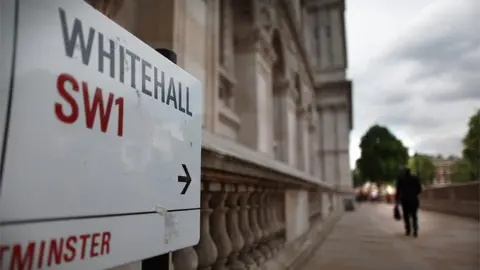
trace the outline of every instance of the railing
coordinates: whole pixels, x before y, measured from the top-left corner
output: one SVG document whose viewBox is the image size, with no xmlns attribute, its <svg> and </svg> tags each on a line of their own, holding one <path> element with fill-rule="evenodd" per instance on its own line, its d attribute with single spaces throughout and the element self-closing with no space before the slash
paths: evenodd
<svg viewBox="0 0 480 270">
<path fill-rule="evenodd" d="M 325 184 L 314 178 L 237 144 L 208 133 L 204 133 L 202 156 L 202 178 L 200 240 L 198 245 L 173 252 L 172 258 L 174 270 L 213 269 L 257 269 L 263 267 L 274 269 L 286 269 L 294 263 L 298 263 L 299 254 L 303 252 L 300 248 L 307 240 L 314 242 L 308 234 L 316 223 L 326 223 L 334 210 L 341 211 L 341 207 L 334 209 L 333 205 L 337 194 L 333 187 Z M 298 224 L 296 209 L 305 213 L 304 217 L 306 230 L 302 231 L 301 227 L 289 228 L 290 224 Z M 287 198 L 303 192 L 305 202 L 298 200 L 297 208 Z"/>
<path fill-rule="evenodd" d="M 454 184 L 443 186 L 426 188 L 421 195 L 421 209 L 432 210 L 460 216 L 470 217 L 480 219 L 480 181 L 475 181 L 459 184 Z"/>
</svg>

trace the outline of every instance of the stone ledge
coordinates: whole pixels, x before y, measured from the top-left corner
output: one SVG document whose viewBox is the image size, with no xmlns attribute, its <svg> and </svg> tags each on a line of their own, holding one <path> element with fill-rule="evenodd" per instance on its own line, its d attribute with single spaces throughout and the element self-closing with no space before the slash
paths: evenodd
<svg viewBox="0 0 480 270">
<path fill-rule="evenodd" d="M 303 264 L 311 257 L 311 255 L 324 240 L 326 238 L 343 215 L 344 211 L 340 210 L 334 212 L 324 221 L 315 222 L 309 231 L 294 241 L 285 245 L 285 248 L 273 259 L 265 263 L 261 268 L 263 270 L 291 270 L 300 269 Z"/>
<path fill-rule="evenodd" d="M 465 217 L 474 218 L 480 220 L 480 202 L 464 201 L 437 200 L 422 199 L 421 201 L 420 208 L 424 210 L 434 211 Z"/>
<path fill-rule="evenodd" d="M 319 187 L 328 190 L 334 190 L 333 186 L 324 182 L 317 178 L 295 169 L 279 161 L 274 160 L 266 154 L 255 151 L 228 139 L 203 131 L 202 154 L 202 169 L 224 171 L 234 173 L 240 176 L 244 175 L 253 178 L 271 180 L 285 184 L 300 185 L 306 187 Z"/>
<path fill-rule="evenodd" d="M 438 190 L 443 189 L 447 189 L 456 187 L 467 186 L 471 186 L 480 185 L 480 180 L 475 180 L 477 181 L 473 181 L 462 183 L 453 183 L 444 185 L 434 186 L 428 187 L 423 190 L 425 191 Z"/>
</svg>

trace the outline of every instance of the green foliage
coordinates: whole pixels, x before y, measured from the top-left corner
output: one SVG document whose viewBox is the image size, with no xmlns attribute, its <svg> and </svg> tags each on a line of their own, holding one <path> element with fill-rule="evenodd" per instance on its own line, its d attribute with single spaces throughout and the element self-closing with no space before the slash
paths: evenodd
<svg viewBox="0 0 480 270">
<path fill-rule="evenodd" d="M 352 176 L 353 186 L 355 187 L 359 187 L 361 186 L 366 182 L 361 175 L 360 171 L 358 169 L 354 169 L 353 171 L 352 169 Z"/>
<path fill-rule="evenodd" d="M 480 179 L 480 108 L 475 114 L 471 116 L 468 126 L 468 131 L 463 140 L 463 153 L 462 151 L 464 161 L 469 164 L 469 168 L 470 180 L 475 180 Z"/>
<path fill-rule="evenodd" d="M 459 183 L 464 182 L 471 181 L 471 172 L 472 170 L 471 165 L 467 160 L 463 159 L 457 159 L 451 168 L 452 173 L 451 174 L 451 181 L 454 183 Z"/>
<path fill-rule="evenodd" d="M 476 180 L 480 179 L 480 108 L 476 113 L 472 115 L 469 121 L 467 134 L 463 137 L 463 144 L 462 159 L 456 160 L 451 169 L 452 171 L 451 178 L 452 182 L 464 182 L 469 181 Z"/>
<path fill-rule="evenodd" d="M 401 141 L 394 136 L 387 128 L 378 125 L 374 125 L 362 136 L 360 145 L 361 155 L 355 164 L 360 174 L 362 181 L 369 181 L 379 183 L 388 183 L 394 180 L 398 174 L 399 166 L 407 164 L 408 158 L 408 151 Z"/>
<path fill-rule="evenodd" d="M 434 165 L 432 161 L 432 157 L 429 156 L 424 154 L 416 154 L 409 159 L 409 166 L 413 173 L 415 173 L 423 184 L 431 184 L 433 179 L 435 178 L 436 170 Z"/>
</svg>

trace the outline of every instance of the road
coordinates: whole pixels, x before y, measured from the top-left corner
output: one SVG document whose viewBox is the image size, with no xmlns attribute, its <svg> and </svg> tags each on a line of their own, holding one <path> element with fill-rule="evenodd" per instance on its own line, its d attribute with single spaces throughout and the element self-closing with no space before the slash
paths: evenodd
<svg viewBox="0 0 480 270">
<path fill-rule="evenodd" d="M 404 236 L 403 223 L 393 219 L 392 205 L 367 203 L 359 206 L 355 212 L 347 212 L 305 265 L 303 270 L 438 270 L 480 270 L 480 227 L 478 221 L 438 213 L 421 211 L 419 215 L 420 238 Z"/>
</svg>

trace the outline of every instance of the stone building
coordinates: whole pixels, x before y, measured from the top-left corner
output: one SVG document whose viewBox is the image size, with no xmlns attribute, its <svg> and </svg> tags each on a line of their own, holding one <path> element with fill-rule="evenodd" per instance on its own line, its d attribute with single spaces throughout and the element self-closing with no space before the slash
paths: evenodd
<svg viewBox="0 0 480 270">
<path fill-rule="evenodd" d="M 346 77 L 347 60 L 344 16 L 345 0 L 88 0 L 90 4 L 142 40 L 154 48 L 170 48 L 178 54 L 177 64 L 196 77 L 204 84 L 204 140 L 202 154 L 201 238 L 197 246 L 173 252 L 172 259 L 176 269 L 244 269 L 261 266 L 271 269 L 283 269 L 294 266 L 320 236 L 322 230 L 328 227 L 342 209 L 341 198 L 353 192 L 349 160 L 349 133 L 352 127 L 352 106 L 351 83 Z M 116 269 L 140 269 L 140 262 L 133 263 Z"/>
<path fill-rule="evenodd" d="M 452 167 L 457 159 L 453 158 L 454 157 L 449 158 L 435 157 L 437 158 L 432 158 L 432 162 L 435 168 L 435 177 L 433 180 L 433 185 L 439 185 L 450 184 L 451 182 Z"/>
</svg>

